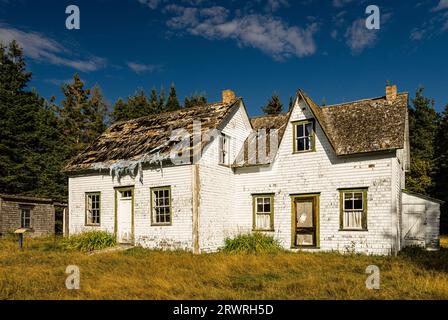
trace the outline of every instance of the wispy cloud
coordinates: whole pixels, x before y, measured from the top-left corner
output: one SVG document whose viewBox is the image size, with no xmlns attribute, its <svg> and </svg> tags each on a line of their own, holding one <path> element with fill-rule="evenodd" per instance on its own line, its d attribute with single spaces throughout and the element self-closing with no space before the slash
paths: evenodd
<svg viewBox="0 0 448 320">
<path fill-rule="evenodd" d="M 381 30 L 373 29 L 371 30 L 366 27 L 366 19 L 362 18 L 355 20 L 347 29 L 344 36 L 345 36 L 347 45 L 351 48 L 352 53 L 356 55 L 362 53 L 365 49 L 374 47 L 378 41 L 380 32 L 385 26 L 385 24 L 392 18 L 392 13 L 385 13 L 381 15 Z"/>
<path fill-rule="evenodd" d="M 73 80 L 72 78 L 62 79 L 50 78 L 43 80 L 47 83 L 52 84 L 56 86 L 60 86 L 64 84 L 67 84 L 73 82 Z M 83 80 L 83 81 L 86 85 L 86 81 Z"/>
<path fill-rule="evenodd" d="M 40 33 L 34 32 L 28 32 L 17 29 L 4 24 L 0 24 L 0 40 L 5 44 L 7 44 L 13 40 L 16 40 L 23 49 L 25 55 L 37 61 L 50 63 L 51 64 L 70 67 L 80 71 L 86 72 L 95 71 L 106 66 L 106 60 L 102 58 L 94 56 L 88 56 L 87 58 L 83 59 L 76 58 L 75 55 L 56 41 Z"/>
<path fill-rule="evenodd" d="M 148 72 L 152 72 L 156 71 L 160 69 L 160 65 L 144 64 L 128 61 L 126 64 L 132 71 L 138 74 L 140 74 Z"/>
<path fill-rule="evenodd" d="M 365 19 L 361 19 L 355 20 L 352 24 L 346 31 L 345 35 L 346 41 L 348 45 L 351 49 L 353 54 L 359 54 L 367 48 L 374 46 L 378 38 L 378 31 L 374 29 L 372 30 L 367 29 L 365 25 Z"/>
<path fill-rule="evenodd" d="M 443 10 L 448 9 L 448 0 L 440 0 L 437 6 L 431 9 L 432 12 L 442 11 Z"/>
<path fill-rule="evenodd" d="M 283 60 L 292 56 L 301 57 L 308 56 L 314 54 L 316 50 L 315 42 L 313 37 L 318 29 L 318 23 L 313 23 L 304 28 L 300 28 L 296 26 L 290 26 L 281 19 L 268 14 L 253 14 L 231 17 L 228 9 L 218 6 L 203 8 L 185 7 L 177 5 L 170 5 L 165 8 L 167 12 L 174 14 L 167 22 L 167 26 L 173 29 L 185 31 L 192 35 L 199 36 L 210 39 L 231 39 L 237 42 L 240 47 L 250 47 L 258 49 L 278 60 Z"/>
</svg>

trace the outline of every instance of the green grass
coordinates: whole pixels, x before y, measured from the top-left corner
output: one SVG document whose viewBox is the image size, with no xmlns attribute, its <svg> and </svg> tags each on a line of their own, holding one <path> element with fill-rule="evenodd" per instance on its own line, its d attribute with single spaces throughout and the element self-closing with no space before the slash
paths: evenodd
<svg viewBox="0 0 448 320">
<path fill-rule="evenodd" d="M 254 233 L 252 234 L 243 234 L 239 235 L 234 238 L 229 238 L 225 239 L 225 243 L 224 247 L 221 251 L 228 253 L 256 253 L 260 254 L 267 253 L 278 253 L 284 251 L 279 242 L 271 236 L 267 236 L 261 233 Z"/>
<path fill-rule="evenodd" d="M 25 239 L 23 251 L 17 250 L 17 241 L 0 239 L 0 299 L 252 299 L 256 300 L 263 299 L 448 299 L 448 249 L 444 248 L 437 252 L 429 252 L 413 249 L 404 251 L 398 257 L 384 257 L 330 253 L 279 252 L 275 254 L 231 253 L 222 252 L 213 254 L 195 255 L 180 251 L 172 252 L 154 251 L 138 248 L 120 252 L 110 252 L 94 255 L 88 255 L 76 250 L 67 251 L 60 244 L 60 240 L 46 239 Z M 65 270 L 68 265 L 79 265 L 81 276 L 81 290 L 68 290 L 65 286 L 66 277 Z M 381 290 L 367 290 L 365 284 L 366 279 L 365 268 L 370 265 L 377 265 L 381 272 Z"/>
<path fill-rule="evenodd" d="M 89 231 L 81 233 L 62 239 L 60 244 L 62 248 L 69 250 L 78 250 L 84 252 L 89 252 L 103 249 L 115 246 L 116 244 L 116 240 L 114 235 L 103 231 Z"/>
</svg>

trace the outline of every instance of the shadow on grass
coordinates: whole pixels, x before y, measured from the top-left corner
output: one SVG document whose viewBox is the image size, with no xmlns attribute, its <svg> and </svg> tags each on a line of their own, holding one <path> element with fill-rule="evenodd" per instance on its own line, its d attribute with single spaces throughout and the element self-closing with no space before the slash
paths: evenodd
<svg viewBox="0 0 448 320">
<path fill-rule="evenodd" d="M 415 247 L 406 248 L 399 253 L 399 256 L 411 264 L 412 264 L 425 270 L 431 270 L 444 272 L 448 273 L 448 248 L 442 248 L 438 251 L 427 251 L 421 248 Z"/>
</svg>

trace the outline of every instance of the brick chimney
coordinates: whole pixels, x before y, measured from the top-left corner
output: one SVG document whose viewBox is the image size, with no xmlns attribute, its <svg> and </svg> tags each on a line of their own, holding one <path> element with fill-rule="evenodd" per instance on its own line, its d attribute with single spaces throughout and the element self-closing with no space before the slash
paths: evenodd
<svg viewBox="0 0 448 320">
<path fill-rule="evenodd" d="M 234 92 L 231 90 L 223 90 L 222 93 L 222 102 L 223 104 L 227 104 L 235 100 L 235 92 Z"/>
<path fill-rule="evenodd" d="M 391 102 L 393 102 L 397 97 L 397 86 L 395 85 L 387 85 L 386 88 L 386 101 Z"/>
</svg>

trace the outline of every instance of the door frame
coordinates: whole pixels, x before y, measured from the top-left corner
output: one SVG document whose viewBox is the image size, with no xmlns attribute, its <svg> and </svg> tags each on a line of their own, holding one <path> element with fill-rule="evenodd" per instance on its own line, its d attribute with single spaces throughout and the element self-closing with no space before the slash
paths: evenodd
<svg viewBox="0 0 448 320">
<path fill-rule="evenodd" d="M 134 237 L 134 209 L 135 187 L 133 186 L 127 186 L 123 187 L 116 187 L 114 188 L 115 192 L 114 221 L 114 233 L 115 239 L 119 240 L 118 239 L 118 232 L 117 234 L 118 228 L 118 193 L 124 191 L 132 191 L 131 218 L 131 224 L 132 242 L 133 244 L 135 240 Z"/>
<path fill-rule="evenodd" d="M 311 193 L 307 194 L 290 194 L 291 200 L 291 249 L 304 248 L 311 248 L 318 249 L 320 246 L 320 193 Z M 297 220 L 296 213 L 296 202 L 301 200 L 313 200 L 314 205 L 313 209 L 314 213 L 315 233 L 315 245 L 311 246 L 299 246 L 295 245 L 296 241 L 297 233 L 296 218 Z"/>
</svg>

